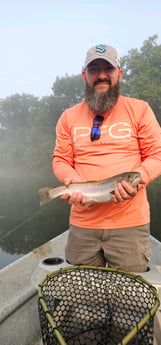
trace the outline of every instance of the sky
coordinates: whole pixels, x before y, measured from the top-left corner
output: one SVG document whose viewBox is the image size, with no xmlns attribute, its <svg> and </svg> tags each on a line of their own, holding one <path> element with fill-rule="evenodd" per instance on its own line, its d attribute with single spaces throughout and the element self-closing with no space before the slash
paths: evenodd
<svg viewBox="0 0 161 345">
<path fill-rule="evenodd" d="M 8 0 L 0 0 L 0 98 L 4 99 L 9 96 L 19 93 L 31 94 L 37 97 L 51 96 L 52 92 L 51 88 L 57 76 L 62 77 L 68 74 L 69 76 L 80 74 L 85 58 L 86 53 L 89 48 L 94 45 L 107 43 L 114 46 L 117 50 L 120 56 L 127 55 L 129 50 L 135 48 L 139 49 L 148 38 L 156 34 L 158 35 L 157 43 L 161 44 L 161 2 L 158 0 L 137 0 L 133 1 L 127 0 L 116 0 L 114 1 L 104 0 Z"/>
</svg>

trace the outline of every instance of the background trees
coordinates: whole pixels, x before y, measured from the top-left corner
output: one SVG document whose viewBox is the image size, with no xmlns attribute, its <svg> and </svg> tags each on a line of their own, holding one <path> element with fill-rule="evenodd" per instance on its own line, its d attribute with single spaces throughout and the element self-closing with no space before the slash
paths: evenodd
<svg viewBox="0 0 161 345">
<path fill-rule="evenodd" d="M 142 99 L 148 102 L 152 108 L 160 124 L 161 124 L 161 68 L 161 45 L 157 45 L 157 40 L 158 36 L 154 35 L 144 42 L 140 50 L 135 49 L 130 50 L 127 56 L 124 56 L 121 60 L 121 65 L 124 71 L 124 76 L 121 84 L 121 88 L 122 94 L 132 97 Z"/>
</svg>

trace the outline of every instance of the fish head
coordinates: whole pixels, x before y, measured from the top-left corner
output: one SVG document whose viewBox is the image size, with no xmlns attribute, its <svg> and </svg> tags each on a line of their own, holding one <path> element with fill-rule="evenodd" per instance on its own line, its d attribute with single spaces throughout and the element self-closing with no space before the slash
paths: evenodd
<svg viewBox="0 0 161 345">
<path fill-rule="evenodd" d="M 141 174 L 138 172 L 129 172 L 127 173 L 126 173 L 122 175 L 122 179 L 126 180 L 126 181 L 134 187 L 138 185 L 141 180 Z"/>
</svg>

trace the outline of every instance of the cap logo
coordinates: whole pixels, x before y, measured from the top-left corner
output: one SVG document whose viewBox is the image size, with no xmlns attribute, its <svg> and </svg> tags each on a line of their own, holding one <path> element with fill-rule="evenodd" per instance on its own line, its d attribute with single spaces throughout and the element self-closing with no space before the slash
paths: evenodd
<svg viewBox="0 0 161 345">
<path fill-rule="evenodd" d="M 101 44 L 102 45 L 97 45 L 96 48 L 96 52 L 102 53 L 106 52 L 106 46 Z"/>
</svg>

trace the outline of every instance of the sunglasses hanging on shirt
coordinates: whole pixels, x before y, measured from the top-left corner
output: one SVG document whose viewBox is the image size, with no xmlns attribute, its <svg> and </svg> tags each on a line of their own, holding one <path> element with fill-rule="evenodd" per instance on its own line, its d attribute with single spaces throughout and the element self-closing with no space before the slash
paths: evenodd
<svg viewBox="0 0 161 345">
<path fill-rule="evenodd" d="M 101 125 L 104 119 L 105 118 L 101 115 L 96 115 L 93 121 L 93 125 L 91 129 L 91 141 L 98 140 L 100 137 L 101 133 L 100 129 L 100 125 Z"/>
</svg>

